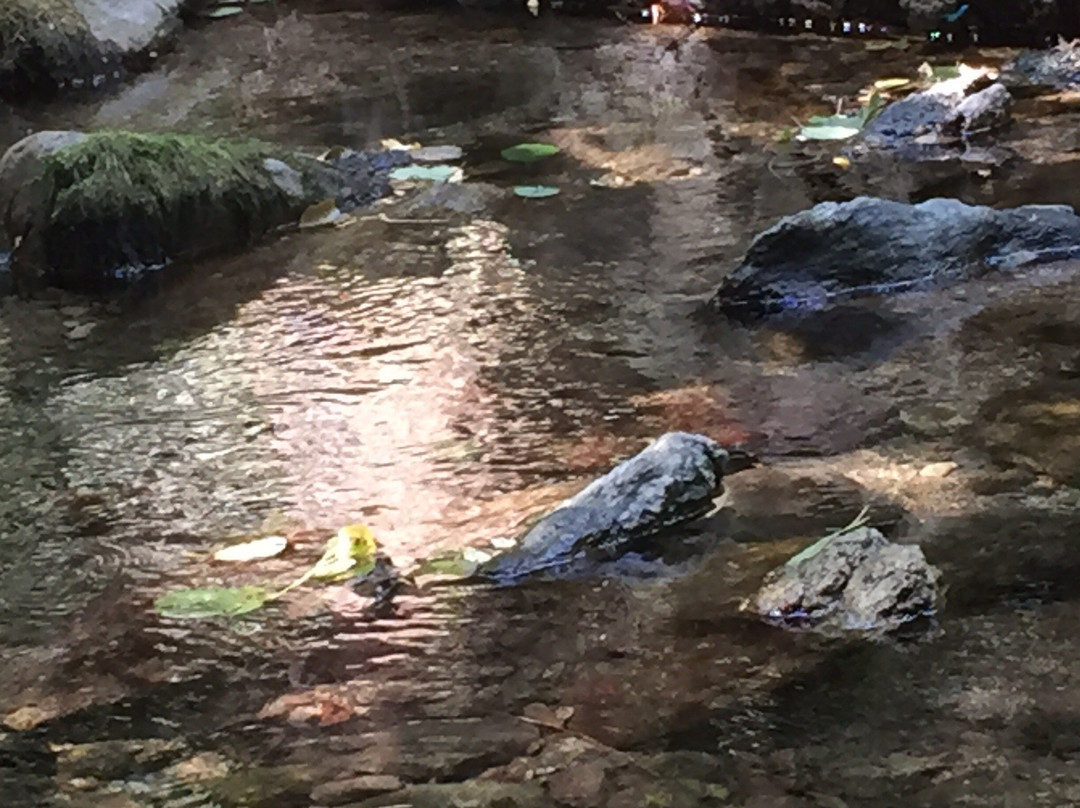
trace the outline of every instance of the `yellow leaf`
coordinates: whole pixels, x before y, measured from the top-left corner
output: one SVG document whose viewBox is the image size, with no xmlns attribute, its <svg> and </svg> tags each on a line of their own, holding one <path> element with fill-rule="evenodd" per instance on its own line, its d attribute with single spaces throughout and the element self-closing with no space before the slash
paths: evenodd
<svg viewBox="0 0 1080 808">
<path fill-rule="evenodd" d="M 841 156 L 835 156 L 833 159 L 833 164 L 841 168 L 846 168 L 850 167 L 851 163 L 847 157 Z"/>
<path fill-rule="evenodd" d="M 874 89 L 888 91 L 906 87 L 914 83 L 908 78 L 896 77 L 894 78 L 886 78 L 875 81 L 873 85 Z"/>
</svg>

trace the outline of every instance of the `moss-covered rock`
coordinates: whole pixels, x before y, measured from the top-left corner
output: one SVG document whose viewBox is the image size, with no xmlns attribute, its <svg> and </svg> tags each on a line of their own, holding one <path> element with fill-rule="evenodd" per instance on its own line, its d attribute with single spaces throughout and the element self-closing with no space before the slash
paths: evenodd
<svg viewBox="0 0 1080 808">
<path fill-rule="evenodd" d="M 17 289 L 26 293 L 47 285 L 81 291 L 102 291 L 137 278 L 150 268 L 158 268 L 177 260 L 245 246 L 276 227 L 296 221 L 306 207 L 329 196 L 345 211 L 385 194 L 389 168 L 408 159 L 395 153 L 368 155 L 348 151 L 329 163 L 258 141 L 221 140 L 178 134 L 42 132 L 18 142 L 0 160 L 0 250 L 11 250 L 11 267 Z"/>
<path fill-rule="evenodd" d="M 143 52 L 174 32 L 180 26 L 180 13 L 192 0 L 0 0 L 0 95 L 17 97 L 33 92 L 49 92 L 65 86 L 97 85 L 120 75 L 127 58 Z"/>
</svg>

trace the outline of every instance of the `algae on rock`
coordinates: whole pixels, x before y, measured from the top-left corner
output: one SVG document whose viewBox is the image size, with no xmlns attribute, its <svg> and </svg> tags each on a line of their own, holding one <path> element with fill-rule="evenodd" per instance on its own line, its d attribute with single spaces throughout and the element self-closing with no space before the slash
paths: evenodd
<svg viewBox="0 0 1080 808">
<path fill-rule="evenodd" d="M 101 68 L 102 58 L 107 56 L 93 34 L 86 18 L 71 0 L 0 0 L 0 82 L 8 91 L 54 85 L 70 77 L 88 75 Z"/>
<path fill-rule="evenodd" d="M 296 221 L 307 205 L 331 197 L 343 210 L 366 204 L 387 191 L 385 176 L 397 158 L 351 152 L 334 161 L 324 161 L 260 141 L 211 139 L 194 135 L 172 134 L 41 132 L 15 144 L 0 161 L 0 246 L 12 250 L 11 264 L 16 287 L 25 292 L 49 285 L 81 291 L 101 291 L 137 278 L 147 270 L 180 259 L 246 246 L 272 229 Z"/>
</svg>

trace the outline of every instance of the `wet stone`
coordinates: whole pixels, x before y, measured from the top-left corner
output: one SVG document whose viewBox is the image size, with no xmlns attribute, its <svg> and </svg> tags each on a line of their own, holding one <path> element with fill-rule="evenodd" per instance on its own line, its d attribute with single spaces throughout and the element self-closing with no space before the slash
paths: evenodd
<svg viewBox="0 0 1080 808">
<path fill-rule="evenodd" d="M 936 198 L 914 205 L 872 197 L 860 197 L 844 203 L 825 202 L 781 220 L 754 238 L 740 265 L 722 282 L 711 303 L 721 313 L 737 320 L 787 312 L 804 313 L 828 309 L 856 297 L 891 294 L 952 284 L 994 270 L 1007 271 L 1021 266 L 1080 255 L 1080 217 L 1068 206 L 1032 205 L 1002 210 L 965 204 L 955 199 Z"/>
<path fill-rule="evenodd" d="M 666 434 L 542 518 L 521 540 L 520 547 L 492 560 L 479 571 L 481 575 L 508 582 L 535 573 L 568 567 L 578 562 L 608 561 L 642 548 L 642 540 L 655 536 L 667 528 L 689 522 L 715 509 L 714 500 L 723 492 L 722 476 L 734 457 L 712 440 L 700 435 L 673 432 Z"/>
<path fill-rule="evenodd" d="M 396 806 L 408 806 L 412 808 L 553 808 L 557 804 L 547 796 L 539 783 L 502 783 L 478 780 L 471 780 L 458 783 L 445 783 L 411 786 L 402 790 L 352 804 L 348 808 L 374 808 Z"/>
<path fill-rule="evenodd" d="M 404 783 L 398 778 L 391 775 L 367 775 L 346 780 L 327 782 L 312 789 L 311 798 L 314 802 L 328 806 L 338 806 L 349 802 L 358 801 L 401 789 Z"/>
<path fill-rule="evenodd" d="M 931 616 L 937 608 L 939 572 L 928 564 L 919 546 L 892 544 L 876 529 L 861 527 L 827 537 L 804 550 L 768 575 L 752 603 L 753 610 L 767 620 L 781 626 L 829 630 L 887 632 L 919 618 Z"/>
</svg>

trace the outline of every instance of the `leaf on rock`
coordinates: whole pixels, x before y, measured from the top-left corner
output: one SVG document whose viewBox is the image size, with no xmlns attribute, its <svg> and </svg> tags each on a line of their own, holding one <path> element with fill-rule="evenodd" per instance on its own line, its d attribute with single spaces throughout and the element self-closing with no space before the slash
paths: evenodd
<svg viewBox="0 0 1080 808">
<path fill-rule="evenodd" d="M 158 597 L 154 603 L 155 610 L 163 616 L 178 619 L 201 619 L 213 617 L 242 615 L 260 608 L 269 598 L 269 592 L 261 586 L 244 586 L 242 587 L 213 587 L 175 590 Z"/>
<path fill-rule="evenodd" d="M 553 186 L 538 185 L 532 186 L 519 185 L 514 187 L 514 194 L 522 198 L 537 199 L 546 198 L 554 196 L 560 193 L 559 189 Z"/>
<path fill-rule="evenodd" d="M 545 143 L 528 142 L 515 145 L 502 150 L 501 155 L 504 159 L 512 162 L 529 163 L 555 155 L 560 151 L 559 147 L 553 144 Z"/>
<path fill-rule="evenodd" d="M 243 562 L 268 558 L 278 555 L 287 547 L 289 541 L 283 536 L 269 536 L 251 541 L 233 545 L 220 549 L 213 554 L 213 558 L 218 561 L 231 562 Z"/>
</svg>

